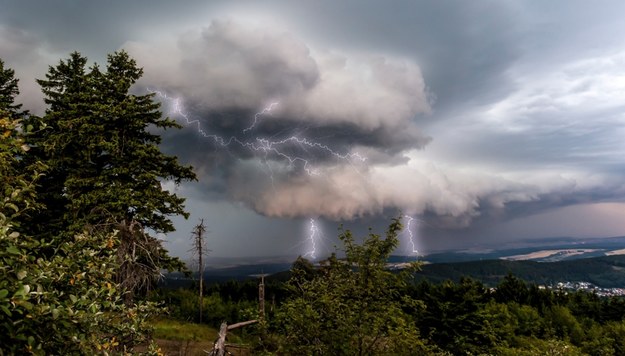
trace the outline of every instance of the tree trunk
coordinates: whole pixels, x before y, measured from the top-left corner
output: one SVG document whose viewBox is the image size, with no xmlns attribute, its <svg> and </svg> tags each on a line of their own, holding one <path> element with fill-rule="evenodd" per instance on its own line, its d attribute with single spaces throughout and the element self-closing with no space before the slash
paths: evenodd
<svg viewBox="0 0 625 356">
<path fill-rule="evenodd" d="M 202 323 L 203 309 L 203 248 L 202 244 L 203 238 L 201 231 L 198 237 L 199 263 L 199 322 Z"/>
<path fill-rule="evenodd" d="M 213 348 L 213 355 L 220 356 L 224 356 L 225 354 L 225 341 L 228 328 L 227 323 L 223 322 L 220 327 L 219 336 Z"/>
</svg>

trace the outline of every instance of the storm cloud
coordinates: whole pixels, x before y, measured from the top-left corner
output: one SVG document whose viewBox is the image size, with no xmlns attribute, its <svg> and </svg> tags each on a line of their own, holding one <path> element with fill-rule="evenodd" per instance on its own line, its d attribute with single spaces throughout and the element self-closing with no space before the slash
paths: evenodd
<svg viewBox="0 0 625 356">
<path fill-rule="evenodd" d="M 177 135 L 173 151 L 187 157 L 201 172 L 204 194 L 242 202 L 259 213 L 272 217 L 291 218 L 318 216 L 334 220 L 345 220 L 381 214 L 390 209 L 413 215 L 428 216 L 430 224 L 445 228 L 467 227 L 476 219 L 506 217 L 506 207 L 532 206 L 533 211 L 587 201 L 592 197 L 623 193 L 622 183 L 607 175 L 592 175 L 578 169 L 556 172 L 541 170 L 530 173 L 494 172 L 490 169 L 464 168 L 430 160 L 422 151 L 432 139 L 418 127 L 432 112 L 432 98 L 418 65 L 412 61 L 373 52 L 339 53 L 311 47 L 291 33 L 266 27 L 258 28 L 228 20 L 216 20 L 206 27 L 190 31 L 168 41 L 149 43 L 127 43 L 124 47 L 147 68 L 142 86 L 167 93 L 169 98 L 179 98 L 184 104 L 171 113 L 175 118 L 195 121 L 208 137 L 202 137 L 192 130 Z M 480 119 L 484 121 L 508 119 L 513 114 L 502 115 L 498 111 L 509 110 L 521 115 L 539 104 L 538 96 L 529 97 L 524 90 L 492 106 Z M 270 112 L 253 119 L 255 114 L 272 102 L 277 103 Z M 534 105 L 513 98 L 519 95 L 528 96 Z M 231 143 L 225 147 L 211 135 L 215 135 Z M 507 108 L 507 100 L 524 107 Z M 267 150 L 266 142 L 279 143 Z M 161 97 L 166 108 L 173 103 Z M 167 53 L 165 60 L 159 53 Z"/>
<path fill-rule="evenodd" d="M 21 103 L 40 114 L 44 107 L 34 79 L 44 77 L 46 68 L 76 49 L 101 64 L 112 50 L 126 49 L 146 71 L 135 92 L 158 91 L 164 113 L 184 124 L 182 130 L 164 132 L 163 149 L 195 167 L 201 182 L 172 188 L 187 197 L 193 219 L 176 221 L 179 231 L 169 236 L 175 254 L 185 255 L 187 235 L 196 217 L 215 216 L 215 251 L 237 255 L 241 245 L 254 245 L 259 254 L 275 254 L 270 241 L 288 245 L 306 232 L 297 228 L 313 217 L 357 225 L 381 227 L 400 212 L 417 217 L 424 240 L 452 247 L 461 241 L 565 235 L 623 234 L 621 219 L 615 219 L 625 206 L 625 140 L 625 85 L 623 41 L 623 2 L 611 1 L 599 5 L 582 1 L 518 2 L 488 0 L 419 2 L 400 0 L 387 3 L 360 0 L 332 1 L 188 1 L 183 5 L 165 0 L 79 4 L 72 1 L 49 3 L 25 0 L 4 2 L 0 18 L 0 55 L 21 79 Z M 597 217 L 607 205 L 611 219 Z M 586 211 L 589 221 L 579 222 Z M 556 217 L 566 223 L 549 223 Z"/>
<path fill-rule="evenodd" d="M 403 152 L 424 147 L 431 139 L 417 127 L 419 117 L 431 113 L 430 97 L 419 68 L 415 63 L 405 59 L 382 56 L 376 53 L 343 54 L 314 50 L 287 32 L 264 28 L 254 28 L 228 20 L 212 22 L 208 27 L 186 33 L 166 43 L 129 43 L 124 46 L 146 69 L 146 75 L 141 84 L 147 89 L 166 93 L 168 98 L 180 98 L 181 105 L 171 114 L 187 121 L 198 121 L 190 127 L 203 130 L 206 140 L 176 138 L 175 151 L 188 157 L 195 166 L 219 165 L 220 178 L 226 181 L 229 196 L 246 202 L 262 213 L 279 216 L 286 214 L 263 209 L 266 204 L 256 204 L 253 197 L 242 191 L 251 185 L 242 176 L 256 177 L 260 169 L 268 178 L 254 181 L 268 181 L 253 189 L 277 192 L 295 182 L 309 179 L 310 174 L 327 176 L 346 165 L 363 174 L 373 164 L 391 165 L 406 162 Z M 350 213 L 337 214 L 329 210 L 319 215 L 335 218 L 347 217 Z M 254 114 L 271 103 L 275 103 L 270 112 L 259 116 Z M 165 107 L 171 109 L 174 104 L 160 95 Z M 214 185 L 218 181 L 212 177 L 206 180 Z M 305 208 L 296 215 L 308 215 Z M 225 184 L 218 184 L 212 188 L 222 189 Z M 158 53 L 169 53 L 164 60 Z M 197 135 L 196 131 L 178 135 Z M 369 210 L 362 206 L 356 210 Z"/>
</svg>

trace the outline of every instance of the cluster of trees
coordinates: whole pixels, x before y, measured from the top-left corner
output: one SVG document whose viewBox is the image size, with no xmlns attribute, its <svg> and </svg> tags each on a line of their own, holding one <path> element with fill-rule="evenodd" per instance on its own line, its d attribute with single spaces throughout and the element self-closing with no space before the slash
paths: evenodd
<svg viewBox="0 0 625 356">
<path fill-rule="evenodd" d="M 255 331 L 247 334 L 256 344 L 256 352 L 260 354 L 333 355 L 625 355 L 625 298 L 601 298 L 592 293 L 545 289 L 528 284 L 509 274 L 494 289 L 467 277 L 457 282 L 447 281 L 435 284 L 427 281 L 416 281 L 414 272 L 418 265 L 399 271 L 389 271 L 385 265 L 397 242 L 397 234 L 401 229 L 400 221 L 394 220 L 384 237 L 372 233 L 358 244 L 348 230 L 339 235 L 344 245 L 344 259 L 333 255 L 316 266 L 302 257 L 294 262 L 288 282 L 268 278 L 266 295 L 270 296 L 271 303 L 265 319 Z M 204 305 L 205 320 L 217 327 L 224 319 L 230 323 L 250 319 L 256 309 L 257 281 L 232 282 L 206 287 L 209 298 Z M 176 315 L 192 321 L 198 308 L 189 302 L 194 292 L 182 290 L 160 291 L 176 308 Z"/>
<path fill-rule="evenodd" d="M 179 127 L 176 123 L 163 117 L 152 95 L 132 95 L 129 89 L 143 74 L 134 61 L 123 51 L 109 55 L 104 71 L 97 64 L 87 67 L 87 59 L 77 53 L 49 68 L 46 78 L 39 80 L 47 106 L 45 115 L 38 117 L 22 110 L 14 99 L 19 93 L 18 80 L 0 59 L 0 335 L 0 354 L 84 354 L 128 352 L 146 341 L 146 319 L 159 310 L 152 304 L 140 300 L 152 288 L 162 268 L 183 268 L 182 262 L 168 255 L 155 235 L 173 230 L 170 215 L 185 215 L 182 198 L 162 188 L 162 180 L 180 181 L 196 179 L 192 169 L 179 164 L 176 158 L 163 154 L 159 149 L 160 138 L 154 130 Z"/>
<path fill-rule="evenodd" d="M 492 353 L 500 355 L 515 355 L 552 354 L 557 350 L 567 350 L 565 354 L 606 355 L 620 355 L 625 353 L 625 298 L 601 298 L 594 294 L 582 291 L 576 292 L 542 289 L 534 285 L 529 285 L 509 274 L 496 288 L 486 288 L 482 283 L 465 277 L 458 283 L 446 282 L 439 284 L 423 282 L 411 287 L 407 293 L 423 301 L 426 306 L 414 316 L 422 335 L 427 335 L 431 341 L 453 354 L 479 354 Z"/>
<path fill-rule="evenodd" d="M 549 268 L 545 268 L 545 263 L 527 260 L 511 261 L 494 258 L 490 260 L 466 261 L 446 263 L 435 263 L 424 265 L 419 273 L 419 277 L 432 281 L 442 282 L 448 279 L 458 281 L 464 276 L 469 275 L 487 284 L 494 285 L 500 282 L 505 275 L 507 271 L 524 280 L 530 280 L 535 283 L 549 285 L 562 281 L 585 281 L 606 288 L 617 288 L 625 286 L 625 275 L 621 272 L 625 265 L 625 255 L 606 256 L 549 262 Z M 590 246 L 586 248 L 595 248 Z"/>
</svg>

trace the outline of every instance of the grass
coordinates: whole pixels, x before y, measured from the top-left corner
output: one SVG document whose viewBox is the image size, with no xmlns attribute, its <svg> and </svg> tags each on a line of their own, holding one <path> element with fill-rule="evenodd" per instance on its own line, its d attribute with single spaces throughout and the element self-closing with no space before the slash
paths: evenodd
<svg viewBox="0 0 625 356">
<path fill-rule="evenodd" d="M 206 355 L 206 351 L 211 349 L 219 333 L 218 329 L 205 325 L 171 319 L 162 318 L 151 321 L 154 328 L 153 338 L 160 347 L 162 352 L 166 355 Z M 242 339 L 232 332 L 228 332 L 228 343 L 239 344 Z M 232 355 L 247 355 L 250 353 L 244 349 L 233 350 Z"/>
<path fill-rule="evenodd" d="M 207 341 L 212 342 L 217 338 L 218 330 L 206 325 L 169 319 L 158 319 L 153 322 L 154 331 L 153 338 L 176 341 Z"/>
<path fill-rule="evenodd" d="M 199 324 L 171 319 L 163 318 L 151 321 L 154 328 L 153 337 L 165 355 L 178 355 L 183 356 L 206 355 L 206 351 L 210 350 L 218 336 L 218 330 L 207 325 Z M 241 343 L 241 338 L 230 332 L 228 336 L 228 343 Z M 250 355 L 249 351 L 244 348 L 231 350 L 232 355 Z"/>
<path fill-rule="evenodd" d="M 210 350 L 218 334 L 218 330 L 206 325 L 163 318 L 152 320 L 152 325 L 154 328 L 153 336 L 155 341 L 159 346 L 165 355 L 187 356 L 202 355 L 206 355 L 206 351 Z"/>
</svg>

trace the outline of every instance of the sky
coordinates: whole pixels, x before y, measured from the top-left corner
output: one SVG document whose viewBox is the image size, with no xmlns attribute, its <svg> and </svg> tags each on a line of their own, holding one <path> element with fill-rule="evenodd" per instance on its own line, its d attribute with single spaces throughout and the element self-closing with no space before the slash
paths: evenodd
<svg viewBox="0 0 625 356">
<path fill-rule="evenodd" d="M 185 256 L 190 247 L 189 233 L 202 217 L 209 228 L 208 242 L 213 257 L 279 256 L 305 254 L 319 258 L 333 251 L 340 225 L 362 236 L 371 229 L 382 234 L 392 218 L 401 216 L 408 229 L 402 233 L 398 254 L 413 254 L 445 249 L 495 245 L 518 240 L 559 236 L 600 237 L 625 235 L 625 25 L 623 1 L 450 1 L 208 1 L 62 1 L 0 0 L 0 56 L 20 79 L 20 101 L 35 114 L 46 110 L 35 78 L 43 78 L 48 68 L 76 50 L 102 65 L 108 54 L 124 48 L 144 69 L 144 76 L 133 89 L 136 94 L 155 93 L 165 114 L 183 124 L 181 131 L 165 132 L 162 150 L 195 167 L 199 181 L 178 186 L 163 181 L 163 187 L 185 197 L 190 219 L 174 218 L 177 231 L 164 237 L 166 247 L 176 256 Z M 317 226 L 314 244 L 310 238 L 312 218 Z"/>
</svg>

